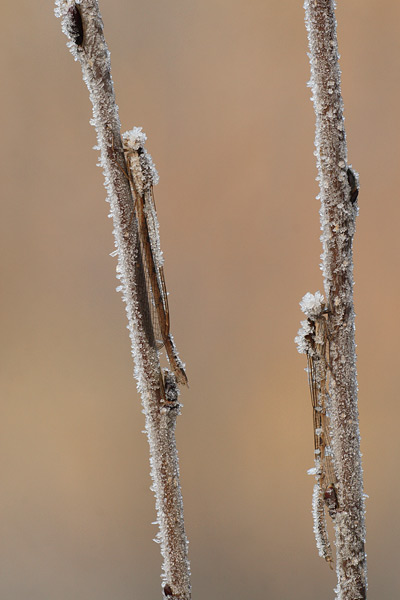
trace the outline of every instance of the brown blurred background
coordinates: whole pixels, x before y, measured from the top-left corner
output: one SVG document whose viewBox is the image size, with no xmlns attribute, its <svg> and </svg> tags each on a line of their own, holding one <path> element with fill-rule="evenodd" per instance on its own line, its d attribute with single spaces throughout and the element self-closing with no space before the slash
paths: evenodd
<svg viewBox="0 0 400 600">
<path fill-rule="evenodd" d="M 315 549 L 310 509 L 313 480 L 305 474 L 313 460 L 312 417 L 303 357 L 297 354 L 293 340 L 302 317 L 298 303 L 305 292 L 321 289 L 319 226 L 314 142 L 314 116 L 308 87 L 309 71 L 302 3 L 253 0 L 114 0 L 101 2 L 123 130 L 142 125 L 161 178 L 156 194 L 170 299 L 172 330 L 190 379 L 177 432 L 195 598 L 221 599 L 233 597 L 314 600 L 332 597 L 336 579 Z M 0 597 L 9 600 L 121 600 L 160 598 L 160 549 L 152 540 L 156 533 L 143 417 L 135 384 L 123 304 L 116 288 L 112 232 L 100 169 L 96 168 L 95 135 L 88 122 L 92 112 L 79 68 L 67 50 L 51 2 L 2 2 L 1 31 L 2 114 L 1 211 Z M 399 2 L 339 1 L 337 16 L 350 163 L 361 173 L 360 211 L 355 242 L 355 267 L 360 416 L 367 502 L 367 544 L 371 598 L 390 600 L 399 596 L 399 421 L 398 374 L 399 302 L 400 14 Z"/>
</svg>

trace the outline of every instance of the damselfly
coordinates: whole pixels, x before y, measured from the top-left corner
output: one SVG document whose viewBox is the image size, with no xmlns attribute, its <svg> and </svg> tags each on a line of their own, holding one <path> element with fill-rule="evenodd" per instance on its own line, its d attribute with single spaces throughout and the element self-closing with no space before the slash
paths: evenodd
<svg viewBox="0 0 400 600">
<path fill-rule="evenodd" d="M 134 213 L 138 224 L 139 246 L 145 274 L 146 290 L 155 342 L 157 349 L 165 348 L 168 360 L 178 383 L 187 384 L 187 378 L 183 364 L 179 357 L 173 338 L 170 332 L 170 324 L 168 300 L 163 268 L 163 259 L 160 247 L 159 228 L 153 192 L 153 187 L 158 181 L 158 175 L 150 156 L 144 147 L 146 136 L 139 127 L 123 133 L 123 144 L 129 179 L 134 200 Z"/>
<path fill-rule="evenodd" d="M 331 426 L 329 412 L 330 405 L 328 392 L 329 384 L 329 341 L 327 312 L 323 296 L 319 291 L 314 294 L 307 293 L 299 304 L 308 319 L 301 322 L 301 327 L 295 340 L 299 352 L 307 354 L 307 367 L 313 414 L 313 426 L 315 467 L 309 470 L 309 474 L 315 475 L 316 481 L 313 496 L 313 507 L 314 529 L 319 554 L 332 566 L 333 561 L 332 552 L 327 530 L 326 510 L 334 520 L 339 509 L 336 489 L 337 481 L 334 469 L 330 430 Z"/>
</svg>

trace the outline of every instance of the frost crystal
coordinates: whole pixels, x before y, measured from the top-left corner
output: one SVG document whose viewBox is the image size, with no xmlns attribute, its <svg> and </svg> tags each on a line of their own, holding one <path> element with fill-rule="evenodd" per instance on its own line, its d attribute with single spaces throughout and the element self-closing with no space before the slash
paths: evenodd
<svg viewBox="0 0 400 600">
<path fill-rule="evenodd" d="M 301 321 L 301 326 L 294 341 L 296 342 L 298 352 L 302 354 L 308 353 L 310 349 L 310 336 L 314 330 L 314 321 L 321 316 L 325 309 L 324 296 L 318 291 L 314 294 L 306 293 L 300 302 L 300 306 L 303 312 L 309 319 Z"/>
<path fill-rule="evenodd" d="M 123 140 L 126 144 L 127 148 L 131 148 L 133 150 L 138 151 L 139 148 L 144 146 L 147 140 L 147 135 L 142 131 L 142 127 L 133 127 L 132 129 L 125 132 L 122 136 Z"/>
<path fill-rule="evenodd" d="M 301 321 L 301 326 L 299 330 L 297 335 L 294 340 L 297 346 L 297 349 L 300 354 L 304 354 L 308 352 L 310 345 L 309 337 L 312 332 L 312 326 L 309 320 L 306 320 Z"/>
<path fill-rule="evenodd" d="M 319 316 L 323 311 L 325 307 L 324 302 L 324 296 L 318 291 L 314 294 L 306 293 L 300 302 L 300 306 L 302 311 L 307 317 L 314 318 Z"/>
</svg>

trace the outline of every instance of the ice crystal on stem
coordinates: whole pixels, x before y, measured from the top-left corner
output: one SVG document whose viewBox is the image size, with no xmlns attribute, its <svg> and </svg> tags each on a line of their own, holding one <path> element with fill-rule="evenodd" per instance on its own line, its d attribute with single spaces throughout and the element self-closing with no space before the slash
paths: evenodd
<svg viewBox="0 0 400 600">
<path fill-rule="evenodd" d="M 318 291 L 314 294 L 309 293 L 305 294 L 300 303 L 301 309 L 307 317 L 315 317 L 321 314 L 324 308 L 324 298 L 322 294 Z"/>
</svg>

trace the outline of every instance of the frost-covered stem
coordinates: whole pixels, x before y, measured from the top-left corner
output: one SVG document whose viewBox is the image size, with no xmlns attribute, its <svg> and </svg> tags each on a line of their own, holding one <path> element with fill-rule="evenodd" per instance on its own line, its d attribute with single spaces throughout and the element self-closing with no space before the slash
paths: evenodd
<svg viewBox="0 0 400 600">
<path fill-rule="evenodd" d="M 321 204 L 321 220 L 323 251 L 322 264 L 328 311 L 329 348 L 330 360 L 330 400 L 332 436 L 339 508 L 335 520 L 338 586 L 336 591 L 338 600 L 365 599 L 367 586 L 366 569 L 363 485 L 358 418 L 356 364 L 354 330 L 352 238 L 354 234 L 357 205 L 350 189 L 341 91 L 336 30 L 335 5 L 333 0 L 306 0 L 305 5 L 311 64 L 311 85 L 316 116 L 316 151 Z"/>
<path fill-rule="evenodd" d="M 144 270 L 138 243 L 138 225 L 133 215 L 133 199 L 127 173 L 120 133 L 120 124 L 111 75 L 110 55 L 104 38 L 102 21 L 97 0 L 82 0 L 76 3 L 69 0 L 57 0 L 55 13 L 61 19 L 62 29 L 69 39 L 68 46 L 75 59 L 80 62 L 93 107 L 92 123 L 96 129 L 101 165 L 103 169 L 114 228 L 115 243 L 118 255 L 117 271 L 124 297 L 135 365 L 135 373 L 144 408 L 147 435 L 150 447 L 150 460 L 159 529 L 158 535 L 164 560 L 163 569 L 163 595 L 172 599 L 189 600 L 191 596 L 188 544 L 184 528 L 183 505 L 179 480 L 179 469 L 175 438 L 175 428 L 179 407 L 177 395 L 170 402 L 166 398 L 157 350 L 152 328 L 147 297 Z"/>
</svg>

